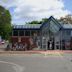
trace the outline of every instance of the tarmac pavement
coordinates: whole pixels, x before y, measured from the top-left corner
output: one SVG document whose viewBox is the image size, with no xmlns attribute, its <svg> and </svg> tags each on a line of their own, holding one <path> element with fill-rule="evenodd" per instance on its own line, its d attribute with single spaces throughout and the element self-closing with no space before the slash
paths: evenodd
<svg viewBox="0 0 72 72">
<path fill-rule="evenodd" d="M 53 50 L 41 51 L 35 50 L 37 51 L 31 50 L 33 51 L 6 51 L 4 50 L 6 45 L 2 46 L 4 47 L 0 46 L 0 72 L 72 72 L 72 51 L 70 50 L 63 50 L 65 51 L 61 50 Z"/>
<path fill-rule="evenodd" d="M 45 55 L 47 56 L 43 55 L 39 55 L 41 54 L 35 55 L 37 54 L 33 55 L 35 54 L 28 55 L 30 54 L 26 54 L 24 55 L 25 54 L 21 54 L 15 55 L 17 54 L 13 55 L 12 54 L 8 55 L 0 55 L 0 72 L 72 72 L 72 62 L 68 59 L 71 58 L 72 58 L 72 53 L 69 54 L 65 53 L 61 56 L 58 56 L 56 57 L 52 55 L 53 56 L 49 55 L 51 56 Z"/>
</svg>

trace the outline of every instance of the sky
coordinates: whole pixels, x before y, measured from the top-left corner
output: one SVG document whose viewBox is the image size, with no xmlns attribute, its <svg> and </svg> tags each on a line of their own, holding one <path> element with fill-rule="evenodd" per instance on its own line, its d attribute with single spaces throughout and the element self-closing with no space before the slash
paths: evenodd
<svg viewBox="0 0 72 72">
<path fill-rule="evenodd" d="M 41 20 L 43 18 L 49 18 L 51 16 L 55 16 L 53 17 L 58 18 L 63 17 L 68 14 L 72 14 L 72 0 L 0 0 L 0 5 L 4 7 L 10 11 L 12 18 L 12 24 L 26 24 L 24 23 L 29 22 L 35 20 Z"/>
</svg>

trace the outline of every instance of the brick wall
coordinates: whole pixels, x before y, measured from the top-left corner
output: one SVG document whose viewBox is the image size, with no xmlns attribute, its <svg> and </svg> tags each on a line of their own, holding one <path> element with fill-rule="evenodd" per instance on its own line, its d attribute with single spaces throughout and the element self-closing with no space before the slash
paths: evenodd
<svg viewBox="0 0 72 72">
<path fill-rule="evenodd" d="M 24 44 L 26 43 L 28 46 L 28 48 L 33 48 L 37 47 L 36 44 L 31 45 L 30 41 L 30 37 L 27 36 L 23 37 L 25 36 L 21 37 L 23 36 L 19 37 L 13 36 L 11 37 L 12 43 L 17 43 L 15 42 L 19 43 L 20 42 L 19 41 L 21 42 L 20 43 Z M 20 39 L 21 39 L 20 41 L 19 38 Z"/>
</svg>

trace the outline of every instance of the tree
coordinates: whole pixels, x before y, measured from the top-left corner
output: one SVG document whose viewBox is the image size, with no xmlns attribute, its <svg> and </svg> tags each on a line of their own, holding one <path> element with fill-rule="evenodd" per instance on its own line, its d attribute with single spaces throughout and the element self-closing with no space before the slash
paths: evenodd
<svg viewBox="0 0 72 72">
<path fill-rule="evenodd" d="M 27 24 L 39 24 L 39 21 L 30 21 L 32 22 L 28 22 Z"/>
<path fill-rule="evenodd" d="M 3 39 L 9 39 L 12 28 L 11 23 L 11 16 L 9 10 L 5 9 L 4 7 L 0 6 L 0 37 L 1 35 Z"/>
<path fill-rule="evenodd" d="M 65 17 L 61 17 L 58 21 L 63 23 L 64 24 L 72 24 L 72 15 L 66 15 Z"/>
<path fill-rule="evenodd" d="M 42 24 L 43 22 L 47 22 L 48 20 L 48 18 L 44 18 L 40 21 L 33 21 L 26 23 L 29 24 Z"/>
<path fill-rule="evenodd" d="M 43 17 L 42 22 L 47 22 L 48 20 L 48 18 L 44 18 Z"/>
</svg>

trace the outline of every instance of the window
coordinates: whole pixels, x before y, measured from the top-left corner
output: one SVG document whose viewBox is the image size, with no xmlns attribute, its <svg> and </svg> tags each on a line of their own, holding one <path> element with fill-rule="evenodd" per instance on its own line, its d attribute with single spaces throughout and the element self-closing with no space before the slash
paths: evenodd
<svg viewBox="0 0 72 72">
<path fill-rule="evenodd" d="M 46 39 L 44 39 L 44 36 L 42 42 L 44 44 L 46 44 Z"/>
<path fill-rule="evenodd" d="M 70 40 L 71 35 L 71 31 L 69 30 L 64 30 L 63 33 L 63 39 L 68 40 Z"/>
<path fill-rule="evenodd" d="M 18 36 L 18 31 L 16 30 L 13 31 L 13 36 Z"/>
<path fill-rule="evenodd" d="M 72 29 L 71 31 L 71 38 L 72 36 Z"/>
<path fill-rule="evenodd" d="M 25 31 L 25 36 L 30 36 L 30 31 Z"/>
<path fill-rule="evenodd" d="M 31 36 L 35 36 L 33 35 L 37 32 L 33 30 L 32 32 L 31 30 Z"/>
<path fill-rule="evenodd" d="M 22 30 L 20 31 L 19 32 L 19 36 L 24 36 L 24 31 Z"/>
<path fill-rule="evenodd" d="M 50 29 L 53 33 L 57 33 L 55 32 L 59 31 L 59 26 L 58 26 L 52 21 L 50 21 Z"/>
<path fill-rule="evenodd" d="M 67 35 L 71 35 L 71 31 L 69 30 L 67 30 L 66 33 Z"/>
</svg>

